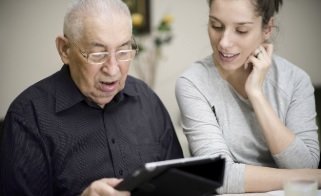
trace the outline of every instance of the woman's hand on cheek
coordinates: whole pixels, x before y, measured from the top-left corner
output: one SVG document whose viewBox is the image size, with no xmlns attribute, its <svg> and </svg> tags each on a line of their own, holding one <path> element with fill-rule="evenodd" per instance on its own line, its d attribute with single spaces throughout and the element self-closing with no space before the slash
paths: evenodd
<svg viewBox="0 0 321 196">
<path fill-rule="evenodd" d="M 263 90 L 262 89 L 265 78 L 270 66 L 271 66 L 273 49 L 273 45 L 269 43 L 264 43 L 258 47 L 249 58 L 247 64 L 251 63 L 250 73 L 245 84 L 245 90 L 250 100 L 252 96 L 257 96 L 263 94 Z M 244 67 L 248 69 L 249 69 L 248 65 Z"/>
</svg>

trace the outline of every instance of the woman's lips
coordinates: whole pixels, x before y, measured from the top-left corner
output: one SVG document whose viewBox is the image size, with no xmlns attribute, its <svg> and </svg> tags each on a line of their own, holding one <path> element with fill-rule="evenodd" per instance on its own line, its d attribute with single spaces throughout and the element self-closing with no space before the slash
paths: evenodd
<svg viewBox="0 0 321 196">
<path fill-rule="evenodd" d="M 219 56 L 221 60 L 221 61 L 226 62 L 231 62 L 235 60 L 239 55 L 239 53 L 235 54 L 229 53 L 225 53 L 219 52 Z"/>
</svg>

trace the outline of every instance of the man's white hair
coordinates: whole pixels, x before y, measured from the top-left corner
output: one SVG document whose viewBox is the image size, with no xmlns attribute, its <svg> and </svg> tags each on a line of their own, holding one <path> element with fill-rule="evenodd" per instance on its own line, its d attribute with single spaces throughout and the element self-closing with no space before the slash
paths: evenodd
<svg viewBox="0 0 321 196">
<path fill-rule="evenodd" d="M 112 18 L 116 15 L 122 14 L 128 16 L 129 24 L 132 25 L 131 16 L 128 6 L 121 0 L 75 0 L 70 6 L 65 14 L 63 31 L 64 35 L 76 40 L 80 38 L 82 34 L 84 25 L 84 17 L 94 16 L 95 17 L 100 17 L 105 19 Z M 129 27 L 132 29 L 132 26 Z"/>
</svg>

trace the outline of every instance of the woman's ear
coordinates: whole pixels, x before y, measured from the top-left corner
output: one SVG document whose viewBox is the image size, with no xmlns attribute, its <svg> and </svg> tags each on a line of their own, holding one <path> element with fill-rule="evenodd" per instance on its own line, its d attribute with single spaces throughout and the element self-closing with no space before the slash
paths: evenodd
<svg viewBox="0 0 321 196">
<path fill-rule="evenodd" d="M 56 41 L 56 47 L 61 58 L 61 60 L 62 60 L 64 64 L 69 64 L 69 54 L 68 56 L 69 51 L 70 47 L 69 49 L 68 39 L 66 37 L 62 36 L 58 36 L 55 41 Z"/>
<path fill-rule="evenodd" d="M 271 17 L 268 23 L 268 24 L 265 25 L 263 30 L 264 38 L 265 40 L 269 40 L 270 36 L 271 37 L 274 25 L 274 19 L 275 18 Z"/>
</svg>

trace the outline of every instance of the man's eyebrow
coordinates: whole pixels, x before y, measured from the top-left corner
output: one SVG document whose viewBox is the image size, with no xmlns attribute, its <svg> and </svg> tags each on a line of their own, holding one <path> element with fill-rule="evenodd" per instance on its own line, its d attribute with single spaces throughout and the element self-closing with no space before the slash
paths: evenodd
<svg viewBox="0 0 321 196">
<path fill-rule="evenodd" d="M 124 46 L 129 45 L 131 44 L 131 40 L 128 40 L 128 41 L 120 45 L 120 47 Z"/>
<path fill-rule="evenodd" d="M 108 48 L 108 46 L 98 42 L 92 42 L 90 45 L 94 47 Z M 124 43 L 117 47 L 122 47 L 130 44 L 131 42 L 131 40 L 128 41 Z"/>
<path fill-rule="evenodd" d="M 96 42 L 94 42 L 90 43 L 91 46 L 96 47 L 101 47 L 106 48 L 106 45 Z"/>
</svg>

